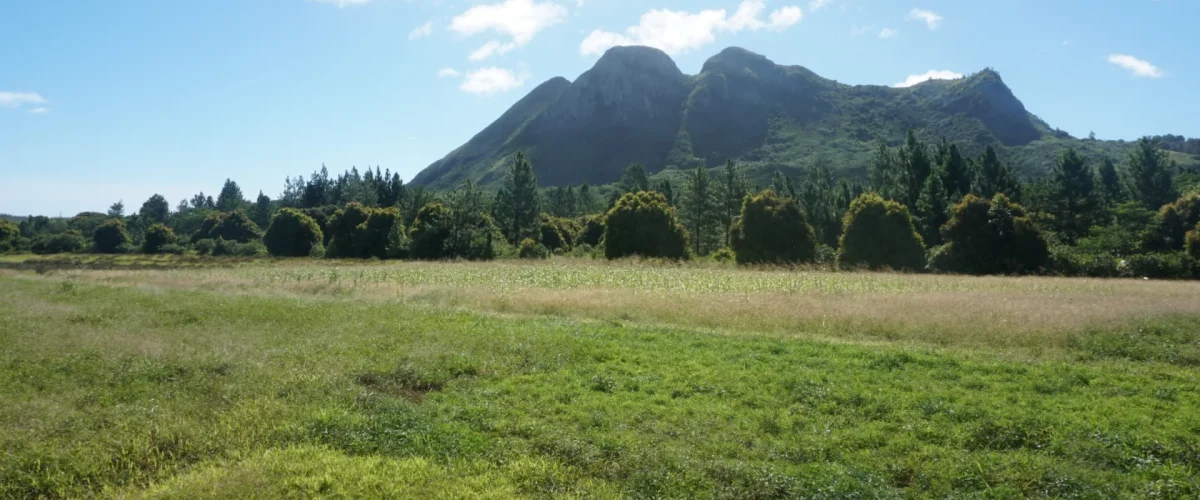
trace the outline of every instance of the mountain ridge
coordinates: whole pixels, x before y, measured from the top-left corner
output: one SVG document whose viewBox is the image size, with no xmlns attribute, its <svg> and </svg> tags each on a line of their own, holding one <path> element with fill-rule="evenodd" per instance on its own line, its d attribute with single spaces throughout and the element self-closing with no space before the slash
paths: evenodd
<svg viewBox="0 0 1200 500">
<path fill-rule="evenodd" d="M 469 178 L 487 186 L 501 180 L 509 157 L 520 150 L 529 155 L 542 186 L 615 182 L 628 164 L 641 162 L 650 173 L 699 165 L 715 166 L 731 158 L 744 162 L 750 175 L 764 181 L 776 170 L 794 173 L 818 155 L 831 158 L 841 175 L 863 175 L 867 159 L 877 143 L 898 144 L 910 128 L 931 140 L 943 138 L 962 144 L 969 153 L 992 145 L 1029 176 L 1042 174 L 1061 150 L 1073 146 L 1094 157 L 1112 154 L 1116 147 L 1104 141 L 1082 141 L 1057 131 L 1028 111 L 996 71 L 990 68 L 957 80 L 930 80 L 907 88 L 845 84 L 823 77 L 800 65 L 779 65 L 764 56 L 739 47 L 728 47 L 705 61 L 698 75 L 685 75 L 668 55 L 657 49 L 633 46 L 612 48 L 573 82 L 558 76 L 538 86 L 480 133 L 418 174 L 411 184 L 447 189 Z"/>
</svg>

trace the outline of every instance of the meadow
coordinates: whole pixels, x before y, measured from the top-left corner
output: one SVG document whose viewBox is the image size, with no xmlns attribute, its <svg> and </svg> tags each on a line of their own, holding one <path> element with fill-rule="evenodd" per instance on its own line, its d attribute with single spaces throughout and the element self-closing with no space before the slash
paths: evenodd
<svg viewBox="0 0 1200 500">
<path fill-rule="evenodd" d="M 451 498 L 575 497 L 580 498 L 1147 498 L 1196 498 L 1200 490 L 1200 282 L 918 275 L 562 259 L 541 262 L 423 263 L 121 257 L 18 258 L 0 261 L 0 498 L 384 497 Z"/>
</svg>

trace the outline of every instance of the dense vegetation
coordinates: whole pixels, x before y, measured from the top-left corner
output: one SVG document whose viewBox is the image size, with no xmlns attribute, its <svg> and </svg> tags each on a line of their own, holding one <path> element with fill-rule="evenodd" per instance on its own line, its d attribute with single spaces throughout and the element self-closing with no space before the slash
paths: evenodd
<svg viewBox="0 0 1200 500">
<path fill-rule="evenodd" d="M 200 192 L 171 211 L 162 196 L 151 196 L 137 213 L 125 216 L 123 202 L 115 203 L 106 214 L 86 211 L 70 219 L 30 218 L 0 227 L 0 248 L 44 254 L 85 251 L 101 253 L 193 253 L 211 255 L 393 259 L 399 258 L 488 260 L 497 258 L 550 256 L 736 259 L 740 264 L 808 264 L 817 266 L 979 274 L 1036 274 L 1199 278 L 1194 231 L 1200 222 L 1200 193 L 1190 176 L 1154 138 L 1135 143 L 1124 156 L 1095 163 L 1071 148 L 1062 153 L 1046 179 L 1024 178 L 990 146 L 976 157 L 963 154 L 960 145 L 944 140 L 929 145 L 911 131 L 897 148 L 878 144 L 860 178 L 836 180 L 827 158 L 818 157 L 797 176 L 776 170 L 767 186 L 755 182 L 733 159 L 718 168 L 694 167 L 680 180 L 649 176 L 642 164 L 629 165 L 615 185 L 539 188 L 537 170 L 526 155 L 514 155 L 498 191 L 488 192 L 469 179 L 446 193 L 404 185 L 395 173 L 354 169 L 332 178 L 324 168 L 308 178 L 285 179 L 285 191 L 276 201 L 260 194 L 255 202 L 244 200 L 236 183 L 228 179 L 216 201 Z"/>
</svg>

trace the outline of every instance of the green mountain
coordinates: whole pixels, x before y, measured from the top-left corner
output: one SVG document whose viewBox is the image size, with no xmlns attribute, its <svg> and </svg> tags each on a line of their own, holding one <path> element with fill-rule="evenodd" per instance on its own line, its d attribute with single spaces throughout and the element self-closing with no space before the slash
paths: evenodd
<svg viewBox="0 0 1200 500">
<path fill-rule="evenodd" d="M 1054 129 L 1028 111 L 994 70 L 988 69 L 959 80 L 933 80 L 906 89 L 871 85 L 853 86 L 826 79 L 800 66 L 781 66 L 760 55 L 738 48 L 728 48 L 706 61 L 699 75 L 685 76 L 665 53 L 649 47 L 619 47 L 609 50 L 593 67 L 573 82 L 558 77 L 543 83 L 475 137 L 414 177 L 412 184 L 448 189 L 468 178 L 489 185 L 501 180 L 510 155 L 522 150 L 531 157 L 541 185 L 604 184 L 616 181 L 629 163 L 642 163 L 649 172 L 670 176 L 672 169 L 720 165 L 730 158 L 739 159 L 753 177 L 765 182 L 776 169 L 794 174 L 820 154 L 832 160 L 841 176 L 864 175 L 869 155 L 880 141 L 897 146 L 910 128 L 931 142 L 946 138 L 976 155 L 990 144 L 1028 176 L 1044 175 L 1062 150 L 1072 146 L 1097 160 L 1104 155 L 1121 158 L 1131 145 L 1122 141 L 1079 140 Z"/>
</svg>

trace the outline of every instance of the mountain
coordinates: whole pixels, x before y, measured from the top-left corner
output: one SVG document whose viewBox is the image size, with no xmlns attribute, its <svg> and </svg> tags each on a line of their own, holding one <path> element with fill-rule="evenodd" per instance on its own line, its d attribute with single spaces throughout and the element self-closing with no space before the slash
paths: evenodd
<svg viewBox="0 0 1200 500">
<path fill-rule="evenodd" d="M 896 146 L 911 128 L 930 141 L 946 138 L 976 155 L 990 144 L 1028 175 L 1038 176 L 1047 171 L 1062 150 L 1072 146 L 1093 157 L 1122 157 L 1129 144 L 1119 141 L 1078 140 L 1054 129 L 1028 111 L 994 70 L 988 69 L 958 80 L 931 80 L 905 89 L 871 85 L 853 86 L 826 79 L 800 66 L 781 66 L 761 55 L 739 48 L 727 48 L 707 61 L 698 75 L 688 77 L 664 52 L 648 47 L 613 47 L 593 67 L 572 82 L 558 77 L 543 83 L 468 142 L 416 175 L 411 184 L 450 189 L 468 177 L 486 185 L 501 181 L 510 155 L 522 150 L 530 156 L 541 185 L 604 184 L 616 181 L 627 164 L 642 163 L 651 174 L 701 165 L 716 166 L 731 158 L 740 160 L 752 177 L 766 181 L 776 169 L 795 174 L 818 154 L 830 157 L 841 175 L 864 175 L 870 153 L 880 141 Z"/>
</svg>

